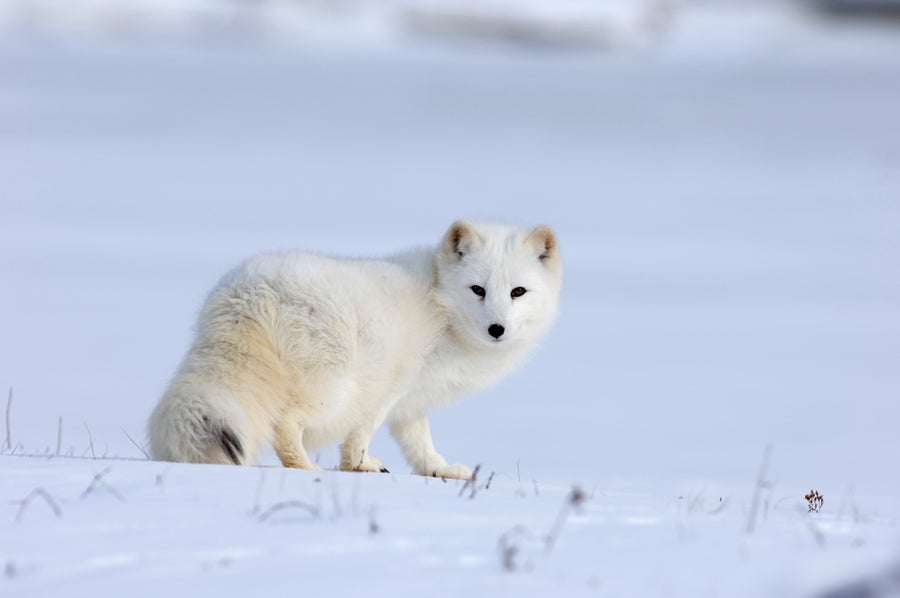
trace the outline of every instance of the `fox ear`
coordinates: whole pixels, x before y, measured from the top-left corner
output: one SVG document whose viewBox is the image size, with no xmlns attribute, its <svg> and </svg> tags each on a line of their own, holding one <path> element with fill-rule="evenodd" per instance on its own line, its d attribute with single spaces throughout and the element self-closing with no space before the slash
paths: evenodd
<svg viewBox="0 0 900 598">
<path fill-rule="evenodd" d="M 558 245 L 555 233 L 549 226 L 542 225 L 535 228 L 531 231 L 526 239 L 526 244 L 532 247 L 537 254 L 539 260 L 543 263 L 554 261 L 558 258 Z"/>
<path fill-rule="evenodd" d="M 455 257 L 460 259 L 470 252 L 478 241 L 478 236 L 472 224 L 464 220 L 460 220 L 452 224 L 444 237 L 443 248 L 447 256 L 451 257 Z"/>
</svg>

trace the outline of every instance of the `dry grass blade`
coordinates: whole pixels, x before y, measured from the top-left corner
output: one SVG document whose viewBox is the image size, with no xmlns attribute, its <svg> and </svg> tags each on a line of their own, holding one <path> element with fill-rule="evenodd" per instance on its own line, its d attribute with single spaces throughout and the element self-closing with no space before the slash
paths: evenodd
<svg viewBox="0 0 900 598">
<path fill-rule="evenodd" d="M 754 490 L 750 513 L 748 514 L 747 533 L 752 534 L 755 528 L 755 524 L 762 492 L 769 484 L 766 477 L 768 466 L 772 451 L 771 443 L 766 445 L 760 469 Z"/>
<path fill-rule="evenodd" d="M 12 451 L 11 426 L 11 407 L 13 399 L 13 387 L 10 387 L 9 390 L 7 406 L 6 411 L 6 449 Z"/>
<path fill-rule="evenodd" d="M 309 513 L 312 519 L 316 519 L 319 518 L 319 511 L 316 507 L 301 501 L 285 501 L 277 503 L 271 506 L 258 516 L 257 519 L 259 522 L 263 522 L 269 519 L 274 515 L 282 511 L 289 509 L 302 509 Z"/>
<path fill-rule="evenodd" d="M 123 427 L 123 432 L 130 441 L 131 441 L 133 445 L 137 447 L 146 458 L 147 460 L 151 460 L 150 456 L 144 447 L 133 439 Z"/>
<path fill-rule="evenodd" d="M 522 536 L 527 533 L 525 528 L 521 525 L 513 528 L 502 534 L 498 539 L 498 551 L 500 554 L 501 564 L 504 570 L 508 572 L 514 571 L 518 568 L 517 557 L 521 550 L 519 542 Z"/>
<path fill-rule="evenodd" d="M 80 497 L 82 499 L 95 492 L 98 488 L 102 488 L 114 496 L 122 502 L 125 502 L 125 498 L 114 488 L 103 479 L 112 469 L 107 468 L 94 476 L 92 480 Z"/>
<path fill-rule="evenodd" d="M 476 491 L 476 486 L 477 476 L 480 470 L 480 464 L 475 466 L 475 468 L 470 478 L 466 479 L 466 480 L 459 492 L 457 497 L 462 497 L 466 490 L 466 489 L 471 487 L 471 492 L 470 499 L 474 498 Z"/>
<path fill-rule="evenodd" d="M 89 428 L 85 422 L 85 426 L 89 439 L 89 445 L 87 449 L 83 452 L 82 457 L 86 455 L 88 451 L 90 451 L 92 458 L 96 460 L 96 457 L 94 449 L 94 445 L 92 435 Z"/>
<path fill-rule="evenodd" d="M 29 506 L 34 499 L 39 497 L 43 499 L 46 504 L 50 507 L 57 518 L 62 518 L 63 513 L 59 505 L 56 501 L 47 491 L 42 488 L 37 488 L 20 501 L 20 507 L 16 516 L 16 522 L 18 523 L 22 521 Z"/>
<path fill-rule="evenodd" d="M 368 527 L 370 535 L 377 535 L 380 531 L 380 527 L 377 522 L 376 517 L 376 508 L 373 504 L 369 511 Z"/>
<path fill-rule="evenodd" d="M 582 489 L 574 485 L 569 495 L 564 503 L 550 532 L 546 537 L 546 545 L 545 543 L 546 552 L 550 552 L 559 536 L 566 521 L 571 511 L 579 509 L 586 499 L 586 495 Z"/>
</svg>

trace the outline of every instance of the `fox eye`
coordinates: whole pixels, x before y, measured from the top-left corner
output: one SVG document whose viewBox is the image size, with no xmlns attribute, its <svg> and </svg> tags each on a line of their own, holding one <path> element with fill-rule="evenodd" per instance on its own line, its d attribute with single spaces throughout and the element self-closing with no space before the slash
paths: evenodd
<svg viewBox="0 0 900 598">
<path fill-rule="evenodd" d="M 484 288 L 480 286 L 476 285 L 474 285 L 470 287 L 473 293 L 477 295 L 479 297 L 484 298 L 486 294 L 486 292 Z"/>
<path fill-rule="evenodd" d="M 523 296 L 527 291 L 525 288 L 521 287 L 517 287 L 512 290 L 510 294 L 513 299 Z"/>
</svg>

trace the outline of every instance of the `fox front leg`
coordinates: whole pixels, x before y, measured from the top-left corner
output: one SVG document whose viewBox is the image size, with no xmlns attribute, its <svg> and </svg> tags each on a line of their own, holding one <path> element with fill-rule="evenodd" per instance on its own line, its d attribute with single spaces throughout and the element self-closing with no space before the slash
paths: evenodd
<svg viewBox="0 0 900 598">
<path fill-rule="evenodd" d="M 471 469 L 462 464 L 448 464 L 445 458 L 438 453 L 434 447 L 428 419 L 426 415 L 415 418 L 391 422 L 391 433 L 399 444 L 408 462 L 419 475 L 434 477 L 461 479 L 471 479 L 473 474 Z"/>
</svg>

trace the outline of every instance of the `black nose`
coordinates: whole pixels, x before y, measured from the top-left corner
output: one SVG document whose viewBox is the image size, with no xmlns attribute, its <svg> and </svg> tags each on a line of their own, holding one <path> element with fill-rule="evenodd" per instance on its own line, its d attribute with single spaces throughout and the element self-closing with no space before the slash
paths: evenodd
<svg viewBox="0 0 900 598">
<path fill-rule="evenodd" d="M 505 329 L 502 325 L 498 324 L 492 324 L 488 329 L 489 334 L 495 339 L 499 339 L 504 333 Z"/>
</svg>

